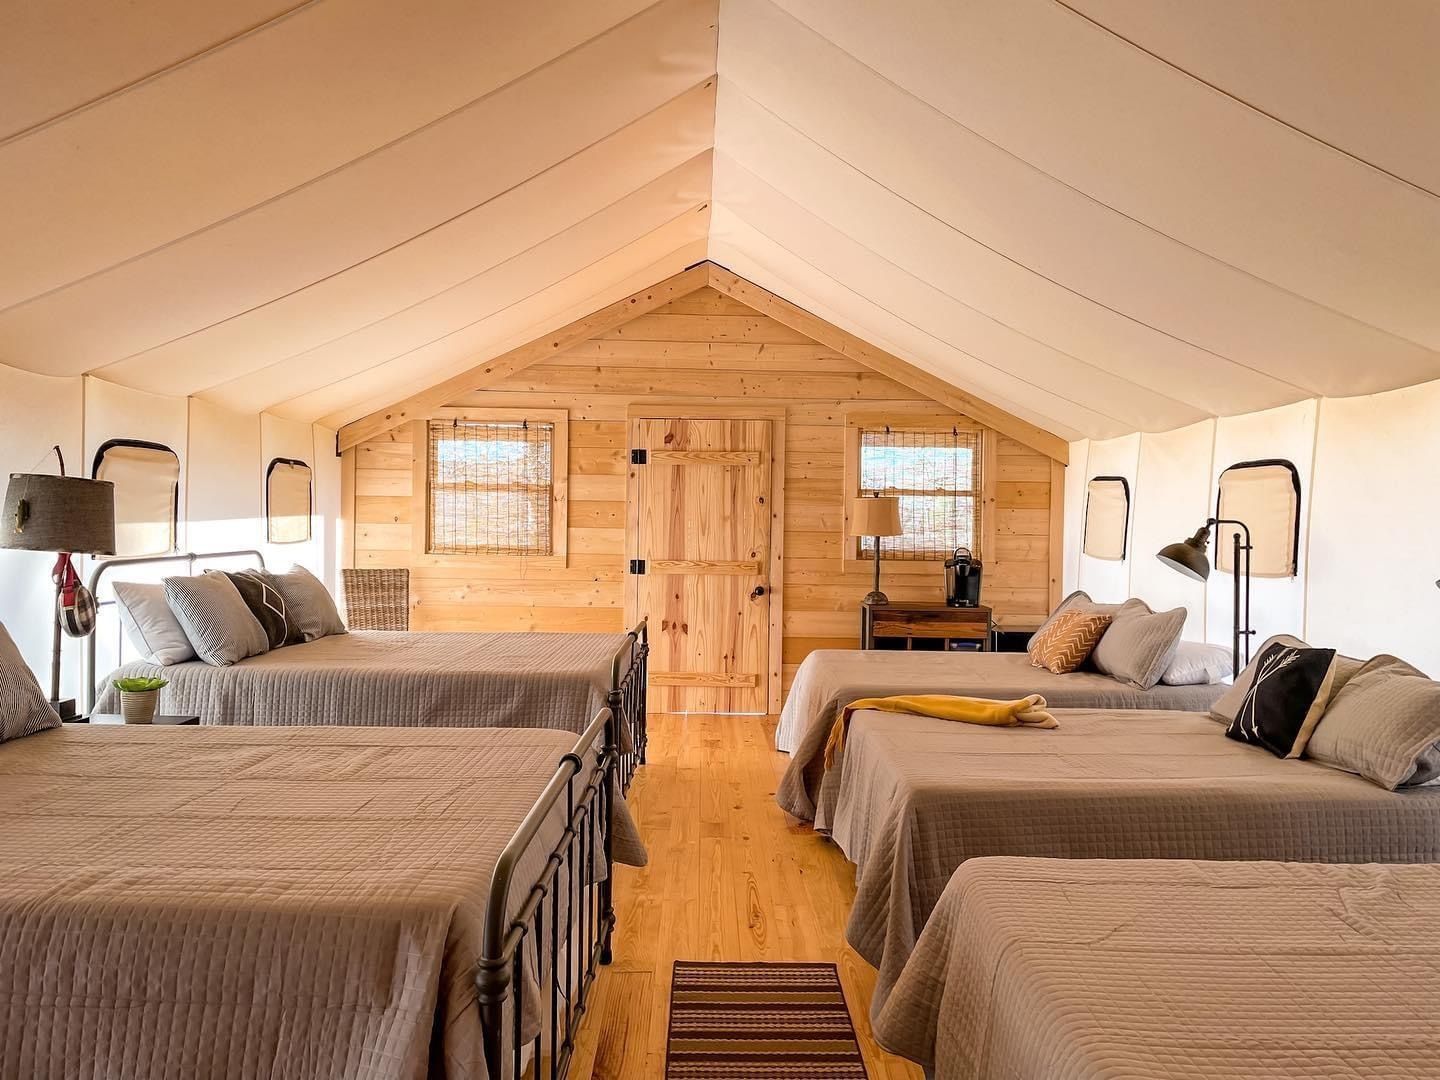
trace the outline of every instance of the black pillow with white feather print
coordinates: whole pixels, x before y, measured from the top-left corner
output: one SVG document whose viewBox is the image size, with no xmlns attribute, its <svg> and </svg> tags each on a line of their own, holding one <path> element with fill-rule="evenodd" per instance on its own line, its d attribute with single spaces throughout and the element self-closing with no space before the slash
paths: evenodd
<svg viewBox="0 0 1440 1080">
<path fill-rule="evenodd" d="M 247 570 L 236 572 L 222 571 L 236 587 L 249 610 L 265 631 L 269 649 L 276 649 L 299 640 L 297 635 L 292 634 L 284 599 L 277 589 L 256 572 Z"/>
<path fill-rule="evenodd" d="M 1226 732 L 1227 737 L 1266 749 L 1281 758 L 1299 758 L 1328 705 L 1333 689 L 1336 666 L 1336 650 L 1296 647 L 1278 642 L 1269 646 L 1253 662 L 1254 678 Z"/>
</svg>

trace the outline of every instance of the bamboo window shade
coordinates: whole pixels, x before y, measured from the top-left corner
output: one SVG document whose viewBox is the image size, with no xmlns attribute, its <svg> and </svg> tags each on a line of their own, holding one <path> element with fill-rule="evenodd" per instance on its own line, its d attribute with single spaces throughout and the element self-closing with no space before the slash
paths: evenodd
<svg viewBox="0 0 1440 1080">
<path fill-rule="evenodd" d="M 889 560 L 931 561 L 946 558 L 962 545 L 978 554 L 981 511 L 981 436 L 978 431 L 954 428 L 947 430 L 894 430 L 887 428 L 864 429 L 859 432 L 859 494 L 897 497 L 903 534 L 886 540 L 882 558 Z M 865 557 L 857 540 L 857 557 Z"/>
<path fill-rule="evenodd" d="M 440 554 L 455 554 L 532 556 L 552 554 L 553 474 L 553 423 L 528 421 L 479 421 L 457 420 L 431 420 L 428 426 L 429 552 Z"/>
</svg>

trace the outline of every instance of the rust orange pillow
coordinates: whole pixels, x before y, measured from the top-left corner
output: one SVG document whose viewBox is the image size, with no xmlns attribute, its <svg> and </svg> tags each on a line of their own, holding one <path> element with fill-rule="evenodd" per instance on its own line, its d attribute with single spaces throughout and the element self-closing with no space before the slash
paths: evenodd
<svg viewBox="0 0 1440 1080">
<path fill-rule="evenodd" d="M 1043 668 L 1057 674 L 1071 673 L 1079 668 L 1093 650 L 1112 620 L 1112 614 L 1077 611 L 1063 612 L 1031 640 L 1028 652 L 1032 665 Z"/>
</svg>

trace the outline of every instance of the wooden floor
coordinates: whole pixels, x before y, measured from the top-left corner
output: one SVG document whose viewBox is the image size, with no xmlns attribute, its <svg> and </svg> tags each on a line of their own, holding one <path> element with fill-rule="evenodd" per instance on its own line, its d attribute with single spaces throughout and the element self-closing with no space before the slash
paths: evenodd
<svg viewBox="0 0 1440 1080">
<path fill-rule="evenodd" d="M 619 867 L 617 885 L 618 926 L 613 967 L 602 972 L 578 1044 L 571 1075 L 577 1079 L 663 1077 L 670 975 L 674 960 L 829 961 L 837 963 L 872 1080 L 920 1080 L 920 1069 L 877 1048 L 870 1034 L 867 1014 L 875 972 L 844 943 L 843 930 L 854 892 L 853 869 L 836 847 L 787 818 L 774 801 L 774 790 L 788 758 L 772 749 L 775 717 L 651 716 L 649 763 L 639 771 L 629 801 L 649 850 L 650 865 L 643 870 Z"/>
</svg>

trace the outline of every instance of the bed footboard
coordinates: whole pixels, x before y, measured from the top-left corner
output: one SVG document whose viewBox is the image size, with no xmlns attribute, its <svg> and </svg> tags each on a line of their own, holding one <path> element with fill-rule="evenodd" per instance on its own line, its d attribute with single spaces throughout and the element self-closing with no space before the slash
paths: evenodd
<svg viewBox="0 0 1440 1080">
<path fill-rule="evenodd" d="M 613 826 L 619 776 L 619 717 L 608 708 L 599 712 L 557 770 L 497 861 L 487 902 L 483 953 L 476 976 L 488 1075 L 493 1080 L 558 1080 L 566 1075 L 574 1049 L 574 1039 L 600 966 L 611 962 L 610 944 L 615 921 L 613 902 Z M 557 811 L 564 826 L 536 881 L 517 876 L 522 858 Z M 518 907 L 510 903 L 523 890 Z"/>
<path fill-rule="evenodd" d="M 626 635 L 626 640 L 612 660 L 611 689 L 606 703 L 617 718 L 617 727 L 627 735 L 618 745 L 617 771 L 622 793 L 627 794 L 637 768 L 645 763 L 648 740 L 646 709 L 648 684 L 648 625 L 644 619 Z"/>
</svg>

